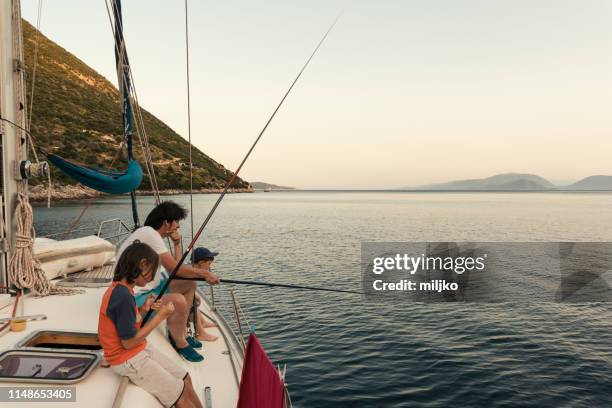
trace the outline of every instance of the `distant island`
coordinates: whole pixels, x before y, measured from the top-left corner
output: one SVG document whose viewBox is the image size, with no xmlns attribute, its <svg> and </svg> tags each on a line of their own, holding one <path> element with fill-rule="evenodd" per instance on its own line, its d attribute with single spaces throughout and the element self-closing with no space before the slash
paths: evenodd
<svg viewBox="0 0 612 408">
<path fill-rule="evenodd" d="M 255 190 L 273 190 L 277 191 L 286 190 L 293 190 L 297 189 L 295 187 L 281 186 L 273 184 L 262 182 L 250 182 L 250 184 L 253 188 Z"/>
<path fill-rule="evenodd" d="M 515 173 L 504 173 L 481 179 L 474 179 L 458 180 L 442 183 L 431 184 L 415 187 L 404 187 L 405 190 L 430 190 L 453 191 L 553 191 L 557 190 L 562 191 L 612 191 L 612 176 L 602 175 L 598 175 L 590 176 L 569 185 L 561 186 L 554 184 L 542 177 L 533 174 Z"/>
</svg>

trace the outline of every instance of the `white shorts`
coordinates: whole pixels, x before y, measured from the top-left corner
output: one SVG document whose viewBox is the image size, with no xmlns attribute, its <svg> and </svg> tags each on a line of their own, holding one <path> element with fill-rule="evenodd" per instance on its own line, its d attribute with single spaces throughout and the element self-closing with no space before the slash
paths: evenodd
<svg viewBox="0 0 612 408">
<path fill-rule="evenodd" d="M 162 353 L 149 345 L 144 350 L 125 362 L 110 367 L 119 375 L 128 377 L 133 383 L 144 389 L 156 397 L 165 407 L 169 407 L 173 406 L 183 393 L 184 387 L 184 380 L 188 374 L 187 370 L 172 361 Z"/>
</svg>

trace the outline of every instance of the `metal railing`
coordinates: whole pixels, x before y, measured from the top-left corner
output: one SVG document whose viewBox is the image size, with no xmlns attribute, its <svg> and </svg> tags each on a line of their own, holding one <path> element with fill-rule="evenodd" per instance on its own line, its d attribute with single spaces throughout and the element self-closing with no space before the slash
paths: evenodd
<svg viewBox="0 0 612 408">
<path fill-rule="evenodd" d="M 130 228 L 122 219 L 116 218 L 102 221 L 99 225 L 98 229 L 97 236 L 111 242 L 116 239 L 115 245 L 118 245 L 132 232 L 133 228 Z M 106 225 L 109 225 L 110 229 L 110 234 L 106 234 L 104 233 Z M 115 223 L 116 227 L 113 226 Z"/>
<path fill-rule="evenodd" d="M 241 306 L 235 289 L 214 288 L 209 285 L 210 293 L 209 303 L 212 309 L 224 318 L 235 337 L 237 338 L 243 350 L 246 348 L 246 342 L 254 327 L 251 323 L 246 313 Z"/>
<path fill-rule="evenodd" d="M 91 225 L 86 225 L 75 228 L 69 232 L 67 239 L 77 238 L 88 235 L 94 235 L 98 227 L 98 224 L 89 224 Z M 65 230 L 60 232 L 57 232 L 41 236 L 43 238 L 50 238 L 54 239 L 61 238 L 66 234 Z"/>
<path fill-rule="evenodd" d="M 215 288 L 209 285 L 210 293 L 209 303 L 213 311 L 217 313 L 232 332 L 244 352 L 246 348 L 246 341 L 255 328 L 240 303 L 236 289 L 225 289 L 221 287 Z M 285 408 L 292 408 L 292 402 L 286 382 L 285 385 Z M 279 373 L 283 378 L 284 383 L 284 371 L 279 369 Z"/>
<path fill-rule="evenodd" d="M 132 228 L 122 220 L 117 218 L 101 221 L 101 223 L 84 225 L 74 229 L 66 236 L 66 232 L 58 232 L 42 236 L 45 238 L 58 239 L 62 240 L 78 238 L 91 235 L 95 235 L 108 241 L 118 246 L 132 231 Z"/>
</svg>

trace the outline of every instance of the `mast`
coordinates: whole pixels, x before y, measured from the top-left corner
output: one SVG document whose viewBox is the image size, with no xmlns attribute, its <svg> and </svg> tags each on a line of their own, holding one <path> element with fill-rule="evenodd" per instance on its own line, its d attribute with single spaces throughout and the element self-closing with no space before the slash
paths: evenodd
<svg viewBox="0 0 612 408">
<path fill-rule="evenodd" d="M 123 35 L 122 19 L 121 0 L 113 0 L 112 4 L 113 6 L 115 41 L 115 52 L 118 80 L 118 86 L 121 99 L 122 114 L 124 134 L 127 148 L 128 162 L 133 159 L 133 145 L 132 141 L 133 137 L 132 110 L 130 98 L 131 84 L 129 72 L 129 63 Z M 130 192 L 132 212 L 135 229 L 140 226 L 137 208 L 136 198 L 134 189 Z"/>
<path fill-rule="evenodd" d="M 26 162 L 26 135 L 24 131 L 26 122 L 25 106 L 24 64 L 21 31 L 20 0 L 2 0 L 0 4 L 0 109 L 1 165 L 1 180 L 2 184 L 1 199 L 0 234 L 0 285 L 6 286 L 8 282 L 8 264 L 15 247 L 15 225 L 14 212 L 17 192 L 27 194 L 27 179 L 21 177 L 18 169 Z"/>
</svg>

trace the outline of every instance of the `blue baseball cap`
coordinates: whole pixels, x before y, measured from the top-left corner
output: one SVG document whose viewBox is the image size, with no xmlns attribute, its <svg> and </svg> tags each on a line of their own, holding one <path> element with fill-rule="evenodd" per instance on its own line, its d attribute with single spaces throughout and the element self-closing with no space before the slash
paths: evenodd
<svg viewBox="0 0 612 408">
<path fill-rule="evenodd" d="M 192 259 L 192 263 L 196 263 L 207 258 L 213 258 L 219 254 L 219 252 L 213 252 L 211 251 L 207 248 L 202 247 L 198 247 L 193 251 L 191 259 Z"/>
</svg>

